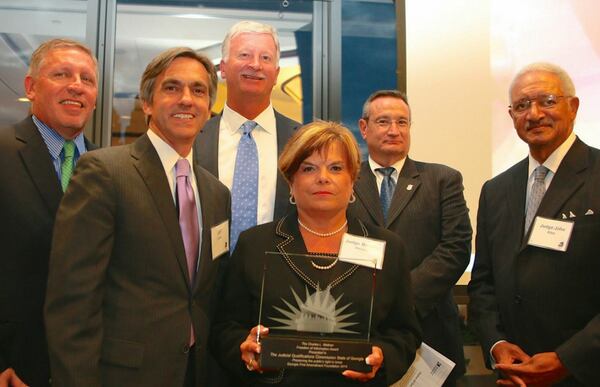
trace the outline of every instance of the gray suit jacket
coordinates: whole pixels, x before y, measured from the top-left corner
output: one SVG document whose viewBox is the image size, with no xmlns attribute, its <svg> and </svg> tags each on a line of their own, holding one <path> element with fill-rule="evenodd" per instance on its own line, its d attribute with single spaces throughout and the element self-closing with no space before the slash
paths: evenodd
<svg viewBox="0 0 600 387">
<path fill-rule="evenodd" d="M 357 200 L 349 209 L 351 213 L 364 221 L 389 229 L 401 237 L 405 242 L 411 269 L 411 279 L 419 321 L 423 330 L 423 341 L 442 353 L 456 363 L 452 378 L 462 375 L 465 371 L 465 367 L 457 308 L 452 296 L 453 287 L 469 263 L 472 231 L 463 192 L 462 177 L 459 172 L 443 165 L 419 162 L 407 158 L 400 173 L 389 211 L 387 223 L 384 219 L 375 177 L 367 161 L 362 163 L 359 177 L 354 187 Z"/>
<path fill-rule="evenodd" d="M 484 353 L 488 354 L 492 345 L 500 339 L 517 344 L 530 355 L 542 352 L 556 351 L 562 362 L 574 376 L 559 386 L 598 386 L 597 366 L 600 361 L 600 287 L 597 282 L 600 277 L 600 188 L 600 150 L 587 146 L 578 139 L 567 153 L 551 182 L 537 212 L 538 216 L 555 219 L 563 219 L 563 213 L 574 225 L 567 251 L 561 252 L 528 245 L 523 236 L 528 167 L 527 158 L 484 184 L 481 194 L 478 215 L 475 263 L 469 288 L 469 321 L 478 331 Z"/>
<path fill-rule="evenodd" d="M 2 249 L 0 256 L 0 372 L 11 366 L 23 381 L 32 386 L 49 386 L 49 366 L 43 318 L 43 311 L 51 241 L 55 215 L 63 192 L 46 145 L 30 116 L 11 127 L 0 129 L 0 212 L 2 219 L 0 230 L 0 245 Z M 86 149 L 96 148 L 86 140 Z"/>
<path fill-rule="evenodd" d="M 189 349 L 190 323 L 195 328 L 198 386 L 209 384 L 207 366 L 207 341 L 213 306 L 214 290 L 228 255 L 213 259 L 211 252 L 211 228 L 230 218 L 230 199 L 228 190 L 209 173 L 194 163 L 202 216 L 202 237 L 199 267 L 195 282 L 190 284 L 183 244 L 176 209 L 162 164 L 148 137 L 144 135 L 129 146 L 108 148 L 87 154 L 82 157 L 58 211 L 51 256 L 45 312 L 53 382 L 59 386 L 183 386 Z"/>
<path fill-rule="evenodd" d="M 218 178 L 218 152 L 220 115 L 212 118 L 207 122 L 198 136 L 195 143 L 195 153 L 198 157 L 200 165 Z M 287 142 L 301 124 L 288 118 L 281 114 L 275 111 L 276 124 L 277 128 L 277 151 L 279 155 Z M 274 219 L 278 219 L 284 216 L 290 208 L 289 201 L 289 187 L 282 175 L 278 172 L 276 187 L 276 192 L 274 212 Z"/>
</svg>

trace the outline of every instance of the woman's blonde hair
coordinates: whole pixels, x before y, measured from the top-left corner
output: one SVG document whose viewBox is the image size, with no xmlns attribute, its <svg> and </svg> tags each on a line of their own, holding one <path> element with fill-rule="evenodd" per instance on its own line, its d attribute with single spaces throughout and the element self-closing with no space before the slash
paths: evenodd
<svg viewBox="0 0 600 387">
<path fill-rule="evenodd" d="M 315 121 L 301 127 L 292 137 L 288 142 L 280 156 L 278 163 L 279 169 L 289 184 L 292 184 L 293 176 L 299 168 L 302 162 L 316 151 L 327 151 L 331 144 L 336 143 L 341 145 L 346 157 L 347 165 L 350 174 L 353 181 L 355 181 L 359 171 L 361 160 L 359 148 L 355 138 L 347 128 L 337 122 L 325 121 Z"/>
</svg>

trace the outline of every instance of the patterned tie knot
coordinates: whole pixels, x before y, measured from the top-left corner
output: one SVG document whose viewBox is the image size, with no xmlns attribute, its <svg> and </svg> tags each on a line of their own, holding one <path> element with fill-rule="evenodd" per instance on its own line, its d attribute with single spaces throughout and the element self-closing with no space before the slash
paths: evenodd
<svg viewBox="0 0 600 387">
<path fill-rule="evenodd" d="M 542 165 L 539 166 L 534 169 L 534 181 L 539 182 L 543 182 L 549 170 L 548 169 L 548 168 Z"/>
<path fill-rule="evenodd" d="M 391 177 L 394 172 L 395 172 L 395 168 L 393 167 L 385 167 L 383 168 L 376 168 L 376 171 L 380 172 L 382 174 L 386 177 Z"/>
<path fill-rule="evenodd" d="M 63 146 L 64 154 L 65 159 L 69 158 L 73 158 L 75 153 L 75 149 L 76 147 L 74 141 L 70 140 L 66 140 Z"/>
<path fill-rule="evenodd" d="M 182 177 L 188 177 L 190 172 L 190 165 L 187 159 L 179 159 L 176 164 L 176 174 L 177 178 Z"/>
<path fill-rule="evenodd" d="M 251 134 L 252 131 L 256 128 L 257 124 L 255 121 L 247 120 L 244 124 L 243 123 L 241 127 L 243 134 L 244 135 Z"/>
</svg>

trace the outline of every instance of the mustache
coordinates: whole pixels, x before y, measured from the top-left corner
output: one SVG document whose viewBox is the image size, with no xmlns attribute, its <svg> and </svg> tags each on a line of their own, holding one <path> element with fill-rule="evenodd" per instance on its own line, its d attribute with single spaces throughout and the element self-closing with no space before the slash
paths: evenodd
<svg viewBox="0 0 600 387">
<path fill-rule="evenodd" d="M 245 70 L 247 71 L 242 71 L 241 74 L 243 76 L 248 76 L 263 79 L 267 78 L 266 77 L 265 75 L 259 72 L 249 71 Z"/>
<path fill-rule="evenodd" d="M 525 129 L 526 128 L 527 130 L 542 126 L 552 126 L 552 123 L 547 121 L 548 120 L 541 120 L 539 121 L 527 121 Z"/>
</svg>

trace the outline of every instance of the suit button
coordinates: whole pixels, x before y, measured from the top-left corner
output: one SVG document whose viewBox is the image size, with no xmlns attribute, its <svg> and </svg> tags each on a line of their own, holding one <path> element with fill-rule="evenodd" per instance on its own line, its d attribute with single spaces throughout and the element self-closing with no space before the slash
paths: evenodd
<svg viewBox="0 0 600 387">
<path fill-rule="evenodd" d="M 183 345 L 182 350 L 184 354 L 188 354 L 190 349 L 189 343 L 188 345 L 187 343 Z"/>
<path fill-rule="evenodd" d="M 522 297 L 520 295 L 516 295 L 514 298 L 514 303 L 518 305 L 522 303 Z"/>
</svg>

